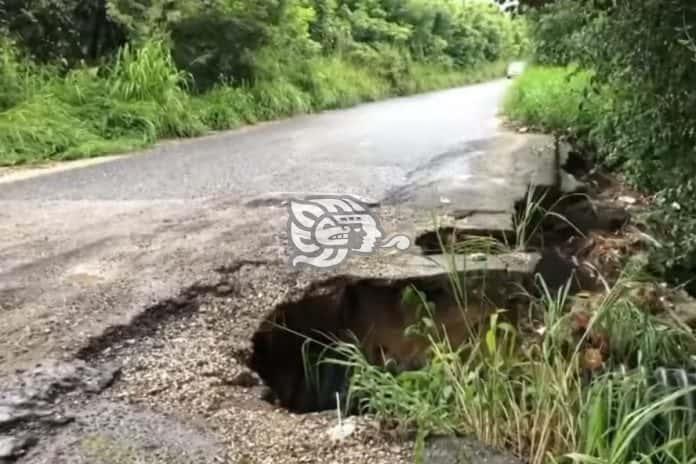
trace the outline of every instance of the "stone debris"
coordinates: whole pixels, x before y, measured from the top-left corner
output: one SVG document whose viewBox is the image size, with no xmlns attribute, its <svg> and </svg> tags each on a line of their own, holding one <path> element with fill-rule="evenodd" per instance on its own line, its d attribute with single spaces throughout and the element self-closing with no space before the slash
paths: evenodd
<svg viewBox="0 0 696 464">
<path fill-rule="evenodd" d="M 327 432 L 328 437 L 333 441 L 338 442 L 342 442 L 352 435 L 356 429 L 355 421 L 350 418 L 349 419 L 343 420 L 334 426 L 328 429 Z"/>
<path fill-rule="evenodd" d="M 692 301 L 687 301 L 679 302 L 674 305 L 673 313 L 675 317 L 683 323 L 689 326 L 689 327 L 696 328 L 696 301 L 690 300 Z"/>
<path fill-rule="evenodd" d="M 19 371 L 14 375 L 0 379 L 0 430 L 11 431 L 16 427 L 30 425 L 48 427 L 62 427 L 73 421 L 74 417 L 68 406 L 62 404 L 62 397 L 68 395 L 93 394 L 101 392 L 113 382 L 119 369 L 112 367 L 93 368 L 82 361 L 63 362 L 48 360 L 28 371 Z M 21 437 L 7 436 L 0 439 L 0 458 L 16 456 L 19 451 L 36 443 L 35 437 L 27 436 Z"/>
<path fill-rule="evenodd" d="M 635 197 L 629 196 L 620 196 L 617 200 L 628 205 L 632 205 L 636 204 L 637 200 Z"/>
<path fill-rule="evenodd" d="M 0 435 L 0 463 L 10 462 L 18 458 L 26 453 L 28 449 L 35 445 L 37 441 L 36 437 L 26 434 L 20 437 L 4 435 Z"/>
<path fill-rule="evenodd" d="M 561 180 L 561 184 L 560 189 L 562 194 L 567 194 L 585 193 L 588 189 L 587 184 L 579 180 L 573 175 L 562 170 L 560 176 Z"/>
<path fill-rule="evenodd" d="M 483 445 L 479 442 L 471 438 L 461 437 L 436 437 L 429 440 L 426 444 L 423 458 L 423 462 L 430 464 L 466 464 L 475 463 L 498 464 L 522 464 L 521 460 L 516 458 L 508 453 L 502 452 Z"/>
</svg>

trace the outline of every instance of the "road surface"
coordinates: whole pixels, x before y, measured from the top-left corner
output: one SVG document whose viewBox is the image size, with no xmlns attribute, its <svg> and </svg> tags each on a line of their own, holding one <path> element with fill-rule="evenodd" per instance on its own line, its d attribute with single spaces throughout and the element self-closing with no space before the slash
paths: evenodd
<svg viewBox="0 0 696 464">
<path fill-rule="evenodd" d="M 26 462 L 116 462 L 88 456 L 65 461 L 56 457 L 83 453 L 121 451 L 121 442 L 136 444 L 145 455 L 154 449 L 168 450 L 169 456 L 137 461 L 196 462 L 190 455 L 194 441 L 209 462 L 218 452 L 217 438 L 236 462 L 246 462 L 246 452 L 261 456 L 263 462 L 297 462 L 298 452 L 311 462 L 327 462 L 327 453 L 337 453 L 334 462 L 409 462 L 402 446 L 363 445 L 354 439 L 351 450 L 332 447 L 320 433 L 334 417 L 306 419 L 271 410 L 252 392 L 210 385 L 210 363 L 229 373 L 242 368 L 231 353 L 241 352 L 262 317 L 299 285 L 320 277 L 290 272 L 287 263 L 287 214 L 281 200 L 299 194 L 324 193 L 354 194 L 382 204 L 378 212 L 388 232 L 416 233 L 419 220 L 432 220 L 431 210 L 445 205 L 481 213 L 482 220 L 507 221 L 514 201 L 521 197 L 540 164 L 525 144 L 529 137 L 506 133 L 496 115 L 508 81 L 488 83 L 263 124 L 193 140 L 166 142 L 146 152 L 74 169 L 27 171 L 0 176 L 0 401 L 4 374 L 24 371 L 47 359 L 69 360 L 77 354 L 95 361 L 112 349 L 123 366 L 123 379 L 104 397 L 79 408 L 79 420 L 40 442 Z M 217 431 L 212 437 L 173 419 L 156 416 L 155 409 L 201 422 Z M 162 322 L 183 308 L 198 311 L 182 322 Z M 380 272 L 379 260 L 363 262 L 368 274 Z M 134 411 L 124 397 L 141 404 Z M 210 286 L 224 277 L 225 285 Z"/>
</svg>

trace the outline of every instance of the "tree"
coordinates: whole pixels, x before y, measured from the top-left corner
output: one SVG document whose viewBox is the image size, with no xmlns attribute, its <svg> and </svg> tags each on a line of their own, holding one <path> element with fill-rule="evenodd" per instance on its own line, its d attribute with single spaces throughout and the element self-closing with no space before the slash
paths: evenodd
<svg viewBox="0 0 696 464">
<path fill-rule="evenodd" d="M 40 61 L 65 60 L 70 63 L 82 60 L 93 61 L 102 55 L 110 52 L 124 44 L 126 39 L 123 28 L 107 14 L 107 0 L 96 0 L 88 2 L 77 0 L 5 0 L 3 5 L 5 26 L 11 35 L 36 59 Z"/>
</svg>

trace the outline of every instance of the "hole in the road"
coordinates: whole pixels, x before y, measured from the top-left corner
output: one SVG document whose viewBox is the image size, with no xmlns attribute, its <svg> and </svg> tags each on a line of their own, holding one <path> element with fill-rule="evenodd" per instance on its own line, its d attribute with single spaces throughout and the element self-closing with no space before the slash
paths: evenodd
<svg viewBox="0 0 696 464">
<path fill-rule="evenodd" d="M 421 367 L 429 344 L 426 338 L 417 334 L 409 335 L 406 329 L 417 323 L 422 314 L 417 303 L 403 296 L 411 289 L 417 289 L 432 307 L 432 319 L 436 327 L 456 346 L 461 343 L 484 322 L 495 308 L 510 306 L 510 295 L 518 295 L 519 289 L 512 281 L 504 281 L 490 275 L 468 277 L 465 293 L 466 304 L 464 310 L 454 297 L 447 274 L 436 277 L 399 281 L 333 279 L 309 289 L 300 300 L 279 304 L 253 335 L 253 351 L 248 364 L 273 392 L 271 399 L 286 409 L 300 413 L 336 409 L 336 395 L 344 399 L 348 389 L 349 373 L 347 368 L 326 360 L 340 357 L 333 347 L 339 342 L 352 343 L 359 347 L 365 359 L 374 365 L 405 370 Z"/>
<path fill-rule="evenodd" d="M 254 334 L 249 365 L 272 391 L 272 401 L 294 412 L 311 412 L 337 408 L 336 396 L 345 397 L 349 382 L 349 372 L 345 365 L 327 360 L 340 357 L 334 348 L 337 343 L 355 343 L 370 364 L 381 366 L 396 366 L 401 370 L 419 367 L 424 360 L 428 344 L 405 330 L 416 322 L 418 311 L 402 298 L 407 288 L 416 288 L 424 294 L 427 301 L 434 303 L 434 325 L 444 330 L 454 346 L 471 334 L 470 330 L 481 325 L 494 308 L 519 308 L 511 301 L 520 295 L 520 286 L 530 293 L 536 291 L 535 276 L 540 275 L 553 292 L 570 281 L 572 291 L 596 289 L 597 275 L 582 266 L 579 257 L 587 246 L 585 234 L 595 230 L 617 230 L 627 221 L 627 213 L 622 209 L 598 206 L 584 195 L 565 196 L 546 190 L 530 191 L 526 199 L 516 205 L 516 214 L 529 222 L 525 238 L 519 235 L 522 229 L 517 227 L 515 232 L 483 231 L 473 234 L 469 231 L 460 236 L 470 249 L 450 249 L 445 251 L 466 254 L 478 252 L 489 256 L 513 251 L 536 252 L 541 256 L 534 269 L 526 270 L 524 279 L 513 277 L 507 267 L 500 272 L 486 268 L 478 274 L 467 271 L 459 275 L 467 281 L 465 296 L 454 297 L 447 272 L 426 278 L 414 278 L 396 281 L 374 279 L 334 278 L 311 286 L 299 300 L 288 301 L 277 306 Z M 417 242 L 426 253 L 442 253 L 442 242 L 458 243 L 458 231 L 453 228 L 428 232 L 418 237 Z M 538 204 L 541 215 L 528 211 L 530 202 Z M 465 310 L 456 302 L 467 301 Z M 507 315 L 517 318 L 514 310 Z"/>
</svg>

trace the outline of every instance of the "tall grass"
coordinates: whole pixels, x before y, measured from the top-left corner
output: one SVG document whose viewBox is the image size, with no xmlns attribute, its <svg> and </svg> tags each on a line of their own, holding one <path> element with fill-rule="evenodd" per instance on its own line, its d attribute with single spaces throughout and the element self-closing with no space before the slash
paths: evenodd
<svg viewBox="0 0 696 464">
<path fill-rule="evenodd" d="M 492 315 L 488 324 L 461 346 L 452 346 L 446 335 L 434 330 L 426 333 L 430 346 L 427 363 L 421 370 L 396 373 L 371 365 L 355 345 L 339 344 L 340 362 L 351 369 L 350 395 L 362 410 L 373 414 L 380 420 L 397 424 L 421 438 L 429 434 L 455 433 L 473 436 L 487 444 L 510 450 L 530 463 L 563 462 L 570 460 L 590 464 L 640 462 L 681 463 L 694 462 L 696 444 L 693 440 L 696 424 L 679 420 L 685 416 L 678 400 L 695 392 L 693 387 L 659 391 L 655 382 L 648 383 L 649 375 L 660 365 L 688 366 L 687 357 L 694 353 L 693 334 L 679 327 L 669 327 L 634 305 L 627 290 L 633 284 L 626 275 L 597 299 L 586 325 L 579 327 L 569 284 L 553 292 L 540 280 L 541 297 L 531 300 L 530 318 L 518 327 L 502 322 L 498 312 Z M 602 374 L 586 364 L 586 356 L 599 336 L 608 333 L 615 342 L 602 361 L 606 374 Z M 458 292 L 467 285 L 461 284 L 452 286 Z"/>
<path fill-rule="evenodd" d="M 678 404 L 685 396 L 696 394 L 696 387 L 688 387 L 670 392 L 659 391 L 648 379 L 642 370 L 633 374 L 621 376 L 609 375 L 597 381 L 590 388 L 581 415 L 581 427 L 579 433 L 582 439 L 578 450 L 567 454 L 574 462 L 586 464 L 623 464 L 628 462 L 685 464 L 696 462 L 696 424 L 687 420 L 690 413 Z"/>
<path fill-rule="evenodd" d="M 144 147 L 163 137 L 195 136 L 203 133 L 206 129 L 198 115 L 191 111 L 191 97 L 185 92 L 186 78 L 173 64 L 168 51 L 161 42 L 152 41 L 135 50 L 124 47 L 111 67 L 78 69 L 61 76 L 55 74 L 48 76 L 37 86 L 31 73 L 17 84 L 24 89 L 24 99 L 0 114 L 0 164 L 17 164 L 48 159 L 73 159 Z"/>
<path fill-rule="evenodd" d="M 504 111 L 507 116 L 516 121 L 536 128 L 550 131 L 589 130 L 602 106 L 610 103 L 609 99 L 602 100 L 605 96 L 586 99 L 585 97 L 591 94 L 591 85 L 592 73 L 570 67 L 530 67 L 514 83 L 504 102 Z"/>
<path fill-rule="evenodd" d="M 111 97 L 120 100 L 152 100 L 165 105 L 172 98 L 180 98 L 188 83 L 189 78 L 176 68 L 169 50 L 162 41 L 152 41 L 137 49 L 127 44 L 119 52 L 107 77 L 107 87 Z"/>
<path fill-rule="evenodd" d="M 39 68 L 30 64 L 27 60 L 23 60 L 13 42 L 0 36 L 0 111 L 6 110 L 27 98 L 43 85 L 48 70 Z"/>
<path fill-rule="evenodd" d="M 337 57 L 325 57 L 314 59 L 309 63 L 307 75 L 300 81 L 300 85 L 311 95 L 313 107 L 320 110 L 351 106 L 364 101 L 373 101 L 390 96 L 393 92 L 388 83 L 374 73 L 366 72 L 365 68 L 357 65 L 344 58 L 336 56 Z"/>
</svg>

